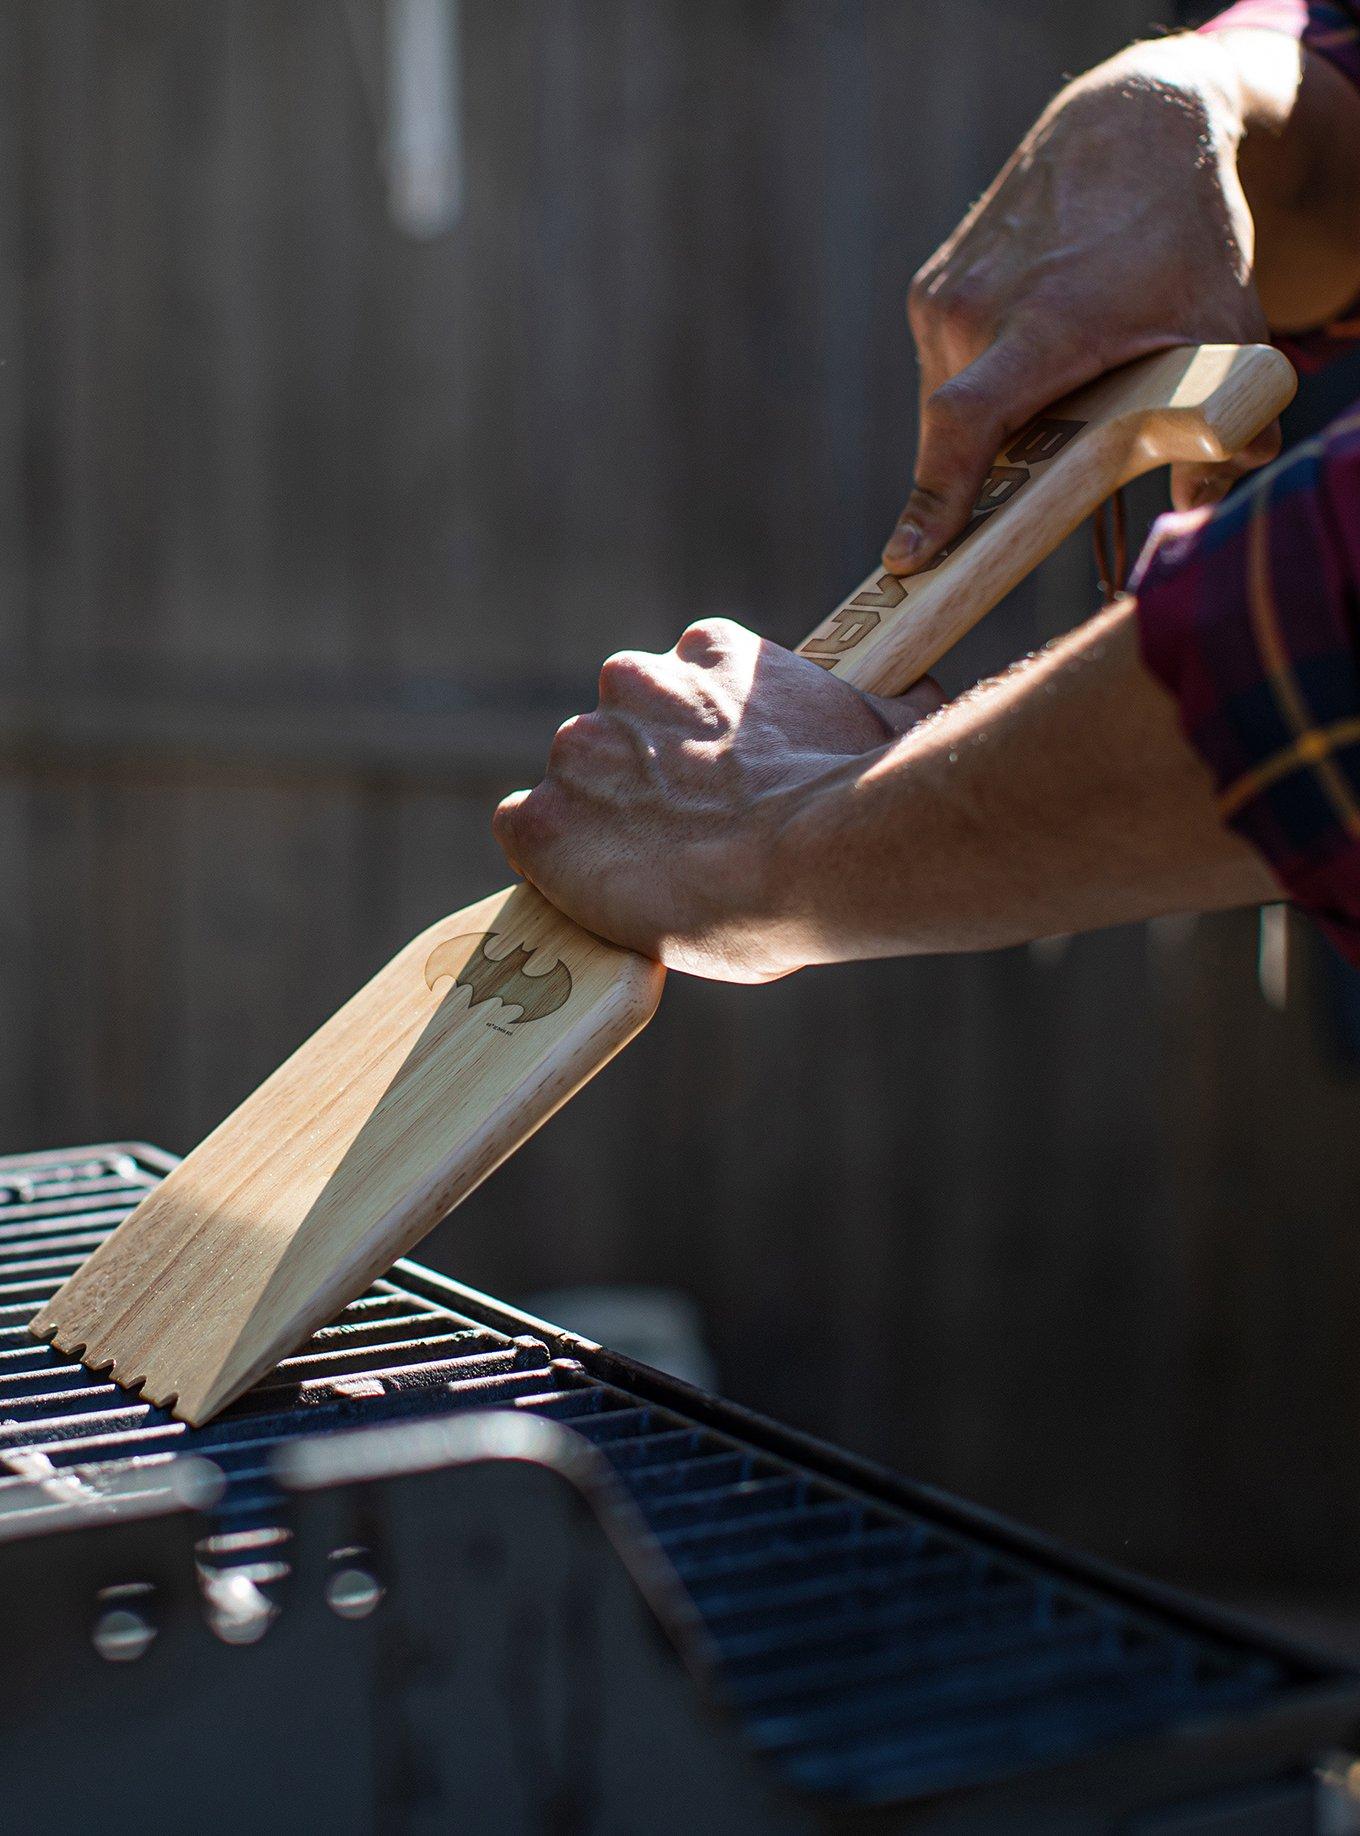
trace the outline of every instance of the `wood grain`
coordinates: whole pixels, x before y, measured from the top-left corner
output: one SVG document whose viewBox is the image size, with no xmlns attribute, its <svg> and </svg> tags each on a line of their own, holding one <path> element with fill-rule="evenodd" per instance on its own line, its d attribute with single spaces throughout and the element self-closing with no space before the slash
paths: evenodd
<svg viewBox="0 0 1360 1836">
<path fill-rule="evenodd" d="M 77 1271 L 34 1321 L 32 1330 L 193 1422 L 205 1421 L 335 1313 L 439 1221 L 647 1022 L 660 997 L 664 971 L 577 928 L 524 886 L 485 899 L 425 931 L 248 1098 Z M 1294 387 L 1289 363 L 1268 348 L 1199 347 L 1146 358 L 1060 404 L 1010 439 L 984 487 L 973 526 L 922 582 L 873 575 L 804 645 L 805 653 L 870 689 L 895 689 L 922 673 L 1118 483 L 1171 457 L 1222 456 L 1276 415 Z"/>
<path fill-rule="evenodd" d="M 526 886 L 483 899 L 417 937 L 210 1135 L 75 1274 L 34 1323 L 34 1331 L 100 1369 L 196 1423 L 208 1418 L 383 1271 L 611 1057 L 653 1013 L 663 980 L 659 967 L 580 933 Z"/>
<path fill-rule="evenodd" d="M 899 693 L 921 676 L 1114 491 L 1145 471 L 1177 461 L 1226 459 L 1279 414 L 1295 392 L 1295 373 L 1285 356 L 1268 346 L 1209 345 L 1175 348 L 1124 367 L 1051 407 L 1006 442 L 983 486 L 970 524 L 930 570 L 904 582 L 878 569 L 800 645 L 801 653 L 862 688 L 884 694 Z"/>
</svg>

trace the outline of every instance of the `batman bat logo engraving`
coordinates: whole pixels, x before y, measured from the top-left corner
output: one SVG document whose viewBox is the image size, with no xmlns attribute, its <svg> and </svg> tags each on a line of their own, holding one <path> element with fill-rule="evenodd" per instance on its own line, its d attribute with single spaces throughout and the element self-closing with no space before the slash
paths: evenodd
<svg viewBox="0 0 1360 1836">
<path fill-rule="evenodd" d="M 520 944 L 498 959 L 488 956 L 486 947 L 499 933 L 478 934 L 472 954 L 465 959 L 461 946 L 472 940 L 467 936 L 446 940 L 435 948 L 425 964 L 424 978 L 432 993 L 439 980 L 451 977 L 457 986 L 471 989 L 469 1009 L 492 999 L 520 1008 L 519 1018 L 509 1023 L 514 1026 L 548 1017 L 560 1009 L 570 997 L 573 985 L 570 972 L 560 958 L 546 972 L 530 974 L 525 969 L 534 951 Z"/>
</svg>

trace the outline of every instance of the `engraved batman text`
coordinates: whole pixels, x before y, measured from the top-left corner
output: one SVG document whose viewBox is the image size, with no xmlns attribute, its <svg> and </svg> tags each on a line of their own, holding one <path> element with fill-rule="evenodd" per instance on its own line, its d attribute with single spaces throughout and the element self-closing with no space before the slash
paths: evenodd
<svg viewBox="0 0 1360 1836">
<path fill-rule="evenodd" d="M 937 567 L 1030 481 L 1034 468 L 1052 460 L 1085 425 L 1083 421 L 1043 415 L 1032 422 L 1013 438 L 986 476 L 967 525 L 919 572 L 922 576 Z M 911 584 L 886 571 L 839 610 L 800 649 L 800 653 L 828 670 L 878 628 L 884 612 L 895 610 L 907 597 Z"/>
</svg>

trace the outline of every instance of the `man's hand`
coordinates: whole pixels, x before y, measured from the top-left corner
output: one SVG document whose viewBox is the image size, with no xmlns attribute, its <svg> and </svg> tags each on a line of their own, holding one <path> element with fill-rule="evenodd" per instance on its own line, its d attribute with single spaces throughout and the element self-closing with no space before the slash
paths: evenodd
<svg viewBox="0 0 1360 1836">
<path fill-rule="evenodd" d="M 1353 157 L 1360 144 L 1360 106 L 1345 79 L 1281 32 L 1235 30 L 1137 45 L 1068 86 L 1046 111 L 981 200 L 914 279 L 908 311 L 920 361 L 920 433 L 913 491 L 883 554 L 889 569 L 913 573 L 963 526 L 984 475 L 1007 436 L 1053 400 L 1119 364 L 1175 343 L 1263 341 L 1268 317 L 1283 329 L 1316 323 L 1344 307 L 1359 283 Z M 1179 509 L 1218 500 L 1241 472 L 1269 460 L 1280 448 L 1277 424 L 1228 464 L 1176 467 L 1172 493 Z"/>
<path fill-rule="evenodd" d="M 619 653 L 602 666 L 597 710 L 564 723 L 553 743 L 544 780 L 532 791 L 514 793 L 497 810 L 494 830 L 511 863 L 567 914 L 588 928 L 674 967 L 725 981 L 764 982 L 801 966 L 794 915 L 800 896 L 785 863 L 775 872 L 782 833 L 794 809 L 815 784 L 848 765 L 874 756 L 941 703 L 939 691 L 929 681 L 892 701 L 864 694 L 806 660 L 725 619 L 691 625 L 668 654 Z"/>
<path fill-rule="evenodd" d="M 720 619 L 692 627 L 666 656 L 624 653 L 604 665 L 599 710 L 563 726 L 542 784 L 501 804 L 495 830 L 512 863 L 578 923 L 675 967 L 726 981 L 763 982 L 810 962 L 981 948 L 1180 910 L 1208 909 L 1279 896 L 1262 859 L 1219 820 L 1208 774 L 1180 734 L 1174 705 L 1139 662 L 1133 603 L 1127 599 L 1047 651 L 927 719 L 939 696 L 928 683 L 896 702 L 867 697 L 806 661 Z"/>
</svg>

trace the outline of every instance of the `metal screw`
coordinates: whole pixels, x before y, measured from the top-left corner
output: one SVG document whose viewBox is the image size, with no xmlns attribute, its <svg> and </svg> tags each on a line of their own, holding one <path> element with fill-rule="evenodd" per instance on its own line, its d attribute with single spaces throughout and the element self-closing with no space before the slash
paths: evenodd
<svg viewBox="0 0 1360 1836">
<path fill-rule="evenodd" d="M 209 1609 L 209 1621 L 215 1634 L 225 1643 L 236 1646 L 251 1645 L 263 1638 L 279 1610 L 249 1574 L 237 1570 L 213 1573 L 204 1577 L 204 1587 Z"/>
<path fill-rule="evenodd" d="M 156 1636 L 156 1628 L 140 1613 L 124 1606 L 105 1610 L 96 1621 L 92 1634 L 92 1641 L 98 1654 L 107 1661 L 114 1663 L 132 1662 L 144 1655 Z"/>
<path fill-rule="evenodd" d="M 372 1613 L 384 1597 L 385 1589 L 372 1573 L 364 1569 L 352 1566 L 343 1568 L 332 1574 L 326 1582 L 325 1595 L 328 1605 L 340 1617 L 351 1620 L 361 1619 Z"/>
</svg>

